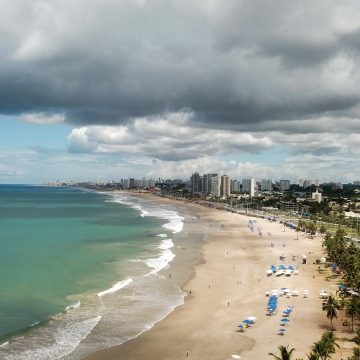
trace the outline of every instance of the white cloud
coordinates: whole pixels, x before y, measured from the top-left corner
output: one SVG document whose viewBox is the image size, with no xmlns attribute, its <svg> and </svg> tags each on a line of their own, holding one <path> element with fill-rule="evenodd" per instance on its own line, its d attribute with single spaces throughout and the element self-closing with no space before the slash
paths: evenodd
<svg viewBox="0 0 360 360">
<path fill-rule="evenodd" d="M 31 123 L 38 124 L 45 124 L 43 125 L 51 124 L 64 123 L 66 118 L 64 114 L 55 114 L 35 113 L 26 113 L 19 116 L 20 120 Z"/>
<path fill-rule="evenodd" d="M 88 126 L 73 129 L 69 136 L 69 149 L 73 152 L 108 153 L 118 154 L 125 153 L 137 154 L 162 160 L 173 160 L 194 159 L 205 156 L 214 155 L 223 155 L 236 152 L 258 153 L 273 146 L 273 142 L 266 135 L 262 135 L 218 129 L 219 130 L 191 126 L 192 113 L 183 112 L 179 113 L 170 113 L 162 117 L 139 118 L 125 126 Z"/>
</svg>

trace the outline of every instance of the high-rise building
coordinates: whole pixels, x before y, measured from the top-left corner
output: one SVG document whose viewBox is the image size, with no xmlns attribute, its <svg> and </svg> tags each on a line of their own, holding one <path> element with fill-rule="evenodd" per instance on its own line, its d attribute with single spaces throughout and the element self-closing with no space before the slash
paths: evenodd
<svg viewBox="0 0 360 360">
<path fill-rule="evenodd" d="M 230 192 L 233 193 L 239 193 L 241 189 L 241 185 L 240 181 L 236 180 L 231 180 L 230 185 L 231 185 Z"/>
<path fill-rule="evenodd" d="M 279 184 L 280 190 L 281 191 L 286 191 L 290 189 L 290 180 L 280 180 Z"/>
<path fill-rule="evenodd" d="M 272 183 L 271 179 L 262 179 L 260 185 L 261 191 L 272 191 Z"/>
<path fill-rule="evenodd" d="M 134 178 L 130 178 L 129 181 L 129 187 L 130 189 L 134 189 L 135 187 L 135 179 Z"/>
<path fill-rule="evenodd" d="M 306 180 L 302 179 L 299 179 L 298 182 L 299 187 L 303 188 L 304 186 L 304 181 Z"/>
<path fill-rule="evenodd" d="M 212 178 L 217 176 L 217 174 L 205 174 L 203 177 L 203 193 L 207 194 L 211 193 L 211 180 Z"/>
<path fill-rule="evenodd" d="M 255 194 L 255 179 L 253 178 L 249 179 L 242 179 L 242 184 L 243 192 L 246 193 L 248 193 L 252 198 Z"/>
<path fill-rule="evenodd" d="M 212 195 L 217 197 L 221 196 L 221 180 L 220 176 L 216 176 L 211 178 L 211 193 Z"/>
<path fill-rule="evenodd" d="M 307 188 L 311 186 L 311 180 L 305 179 L 303 185 L 304 188 Z"/>
<path fill-rule="evenodd" d="M 201 187 L 201 182 L 202 180 L 199 174 L 199 173 L 195 172 L 197 173 L 192 174 L 190 181 L 191 185 L 191 189 L 192 193 L 197 194 L 201 193 L 202 192 Z"/>
<path fill-rule="evenodd" d="M 221 195 L 226 197 L 230 196 L 230 177 L 228 175 L 224 175 L 222 176 L 221 177 Z"/>
<path fill-rule="evenodd" d="M 332 183 L 332 190 L 342 190 L 343 188 L 343 184 L 341 183 Z"/>
</svg>

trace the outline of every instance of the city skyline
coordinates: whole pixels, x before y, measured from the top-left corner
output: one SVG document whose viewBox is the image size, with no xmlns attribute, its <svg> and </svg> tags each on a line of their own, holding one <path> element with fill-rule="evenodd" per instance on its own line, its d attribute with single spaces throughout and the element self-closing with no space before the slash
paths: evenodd
<svg viewBox="0 0 360 360">
<path fill-rule="evenodd" d="M 359 45 L 360 23 L 357 16 L 360 6 L 358 2 L 319 2 L 312 4 L 302 1 L 290 5 L 287 1 L 281 1 L 275 6 L 259 1 L 197 1 L 134 0 L 97 2 L 82 0 L 55 2 L 5 0 L 1 17 L 0 39 L 2 59 L 0 66 L 0 183 L 37 183 L 64 178 L 80 180 L 119 178 L 125 174 L 136 177 L 189 177 L 195 170 L 204 173 L 213 171 L 233 176 L 267 178 L 317 178 L 323 181 L 353 182 L 360 179 L 360 108 Z"/>
</svg>

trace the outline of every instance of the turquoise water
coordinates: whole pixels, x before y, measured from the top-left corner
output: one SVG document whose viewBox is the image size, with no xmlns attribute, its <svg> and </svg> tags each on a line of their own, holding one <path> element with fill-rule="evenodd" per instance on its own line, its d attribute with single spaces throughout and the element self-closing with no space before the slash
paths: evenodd
<svg viewBox="0 0 360 360">
<path fill-rule="evenodd" d="M 138 210 L 125 205 L 108 201 L 110 195 L 88 192 L 74 188 L 62 188 L 0 185 L 0 339 L 4 339 L 9 335 L 63 311 L 72 302 L 68 297 L 73 294 L 94 293 L 104 290 L 119 280 L 118 264 L 131 258 L 137 258 L 159 230 L 164 221 L 154 217 L 140 217 Z"/>
</svg>

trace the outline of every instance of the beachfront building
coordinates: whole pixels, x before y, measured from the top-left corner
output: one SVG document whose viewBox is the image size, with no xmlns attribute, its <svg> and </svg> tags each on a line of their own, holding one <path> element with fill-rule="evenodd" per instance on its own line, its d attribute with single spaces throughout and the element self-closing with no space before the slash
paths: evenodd
<svg viewBox="0 0 360 360">
<path fill-rule="evenodd" d="M 281 210 L 292 211 L 299 211 L 299 206 L 296 202 L 292 202 L 282 201 L 280 203 L 280 208 Z"/>
<path fill-rule="evenodd" d="M 129 179 L 124 179 L 123 181 L 123 185 L 124 189 L 129 189 Z"/>
<path fill-rule="evenodd" d="M 242 188 L 243 192 L 249 194 L 251 198 L 252 197 L 255 196 L 255 179 L 253 178 L 249 179 L 242 179 Z"/>
<path fill-rule="evenodd" d="M 322 200 L 322 193 L 318 192 L 318 190 L 315 191 L 317 192 L 313 192 L 312 195 L 312 199 L 318 202 L 319 204 Z"/>
<path fill-rule="evenodd" d="M 272 183 L 271 179 L 262 179 L 260 185 L 261 192 L 262 191 L 272 191 Z"/>
<path fill-rule="evenodd" d="M 207 174 L 206 173 L 203 177 L 203 193 L 206 194 L 210 194 L 211 192 L 211 179 L 219 175 L 214 173 L 209 174 L 211 173 Z"/>
<path fill-rule="evenodd" d="M 286 191 L 290 190 L 290 180 L 280 180 L 279 183 L 280 191 Z"/>
<path fill-rule="evenodd" d="M 211 194 L 216 197 L 222 196 L 221 195 L 221 178 L 220 176 L 216 176 L 211 178 Z"/>
<path fill-rule="evenodd" d="M 240 181 L 236 180 L 231 180 L 230 183 L 230 192 L 233 193 L 239 193 L 241 190 L 241 185 Z"/>
<path fill-rule="evenodd" d="M 194 194 L 198 194 L 202 193 L 202 177 L 198 174 L 200 173 L 194 172 L 196 173 L 192 174 L 190 181 L 191 188 L 191 192 Z"/>
<path fill-rule="evenodd" d="M 222 176 L 221 177 L 221 196 L 227 197 L 230 196 L 230 177 L 228 175 L 224 175 Z"/>
</svg>

